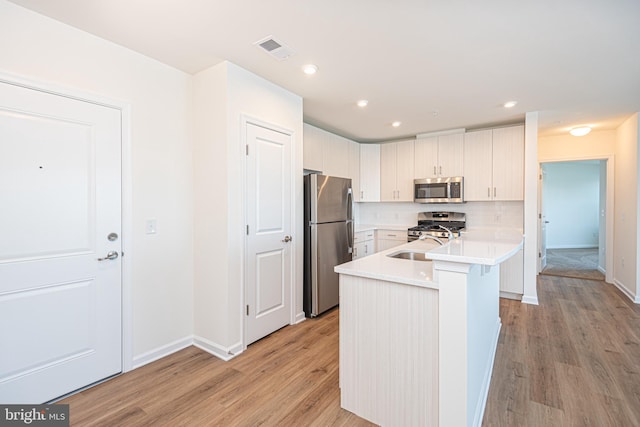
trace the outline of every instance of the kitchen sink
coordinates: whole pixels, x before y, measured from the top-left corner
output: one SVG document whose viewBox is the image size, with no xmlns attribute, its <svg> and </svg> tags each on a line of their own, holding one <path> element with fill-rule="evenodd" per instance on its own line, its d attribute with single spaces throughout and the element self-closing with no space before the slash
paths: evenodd
<svg viewBox="0 0 640 427">
<path fill-rule="evenodd" d="M 398 251 L 387 255 L 388 257 L 418 261 L 432 261 L 432 259 L 428 258 L 424 252 L 404 251 Z"/>
</svg>

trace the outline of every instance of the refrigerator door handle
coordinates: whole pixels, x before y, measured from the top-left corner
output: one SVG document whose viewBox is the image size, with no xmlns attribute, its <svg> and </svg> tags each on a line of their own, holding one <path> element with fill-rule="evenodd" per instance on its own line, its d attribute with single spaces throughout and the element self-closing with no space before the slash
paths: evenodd
<svg viewBox="0 0 640 427">
<path fill-rule="evenodd" d="M 350 186 L 347 190 L 347 220 L 353 220 L 353 191 L 351 187 Z"/>
<path fill-rule="evenodd" d="M 348 249 L 348 253 L 353 254 L 353 248 L 354 244 L 353 240 L 354 236 L 354 232 L 353 228 L 354 224 L 352 220 L 347 220 L 346 222 Z"/>
</svg>

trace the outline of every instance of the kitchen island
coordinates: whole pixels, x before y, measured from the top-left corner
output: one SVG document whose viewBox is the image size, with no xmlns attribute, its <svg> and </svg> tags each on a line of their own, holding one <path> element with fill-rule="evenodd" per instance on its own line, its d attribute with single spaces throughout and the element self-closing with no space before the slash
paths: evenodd
<svg viewBox="0 0 640 427">
<path fill-rule="evenodd" d="M 499 266 L 522 248 L 522 234 L 515 232 L 478 231 L 466 233 L 442 246 L 431 240 L 412 242 L 334 267 L 340 275 L 340 382 L 342 407 L 368 420 L 381 425 L 458 426 L 481 425 L 501 323 L 499 316 Z M 392 257 L 397 255 L 409 258 L 411 253 L 426 254 L 427 261 Z"/>
</svg>

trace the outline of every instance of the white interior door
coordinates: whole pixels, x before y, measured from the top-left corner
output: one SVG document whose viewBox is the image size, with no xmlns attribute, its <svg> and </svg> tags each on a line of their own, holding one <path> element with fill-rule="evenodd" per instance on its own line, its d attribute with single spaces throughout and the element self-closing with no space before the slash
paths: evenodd
<svg viewBox="0 0 640 427">
<path fill-rule="evenodd" d="M 544 207 L 544 171 L 542 165 L 539 168 L 538 204 L 539 208 L 538 225 L 539 234 L 538 239 L 539 244 L 538 265 L 538 274 L 546 267 L 547 261 L 546 237 L 547 233 L 546 227 L 547 223 Z"/>
<path fill-rule="evenodd" d="M 43 403 L 117 373 L 122 369 L 121 332 L 121 170 L 121 118 L 119 110 L 5 83 L 0 84 L 0 237 L 0 403 Z M 99 261 L 110 253 L 113 259 Z"/>
<path fill-rule="evenodd" d="M 291 240 L 291 198 L 292 193 L 291 136 L 271 129 L 247 123 L 245 129 L 248 148 L 247 161 L 247 219 L 248 223 L 247 244 L 247 275 L 245 289 L 246 312 L 245 335 L 245 345 L 251 343 L 290 323 L 292 247 Z"/>
</svg>

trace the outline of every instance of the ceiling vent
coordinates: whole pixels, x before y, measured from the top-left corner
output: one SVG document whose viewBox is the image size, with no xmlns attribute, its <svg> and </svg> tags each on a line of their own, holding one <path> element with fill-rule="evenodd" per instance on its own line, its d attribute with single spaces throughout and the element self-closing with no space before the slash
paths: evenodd
<svg viewBox="0 0 640 427">
<path fill-rule="evenodd" d="M 280 42 L 274 39 L 271 35 L 265 38 L 254 43 L 254 44 L 273 57 L 279 60 L 284 60 L 295 54 L 295 53 L 292 49 Z"/>
</svg>

